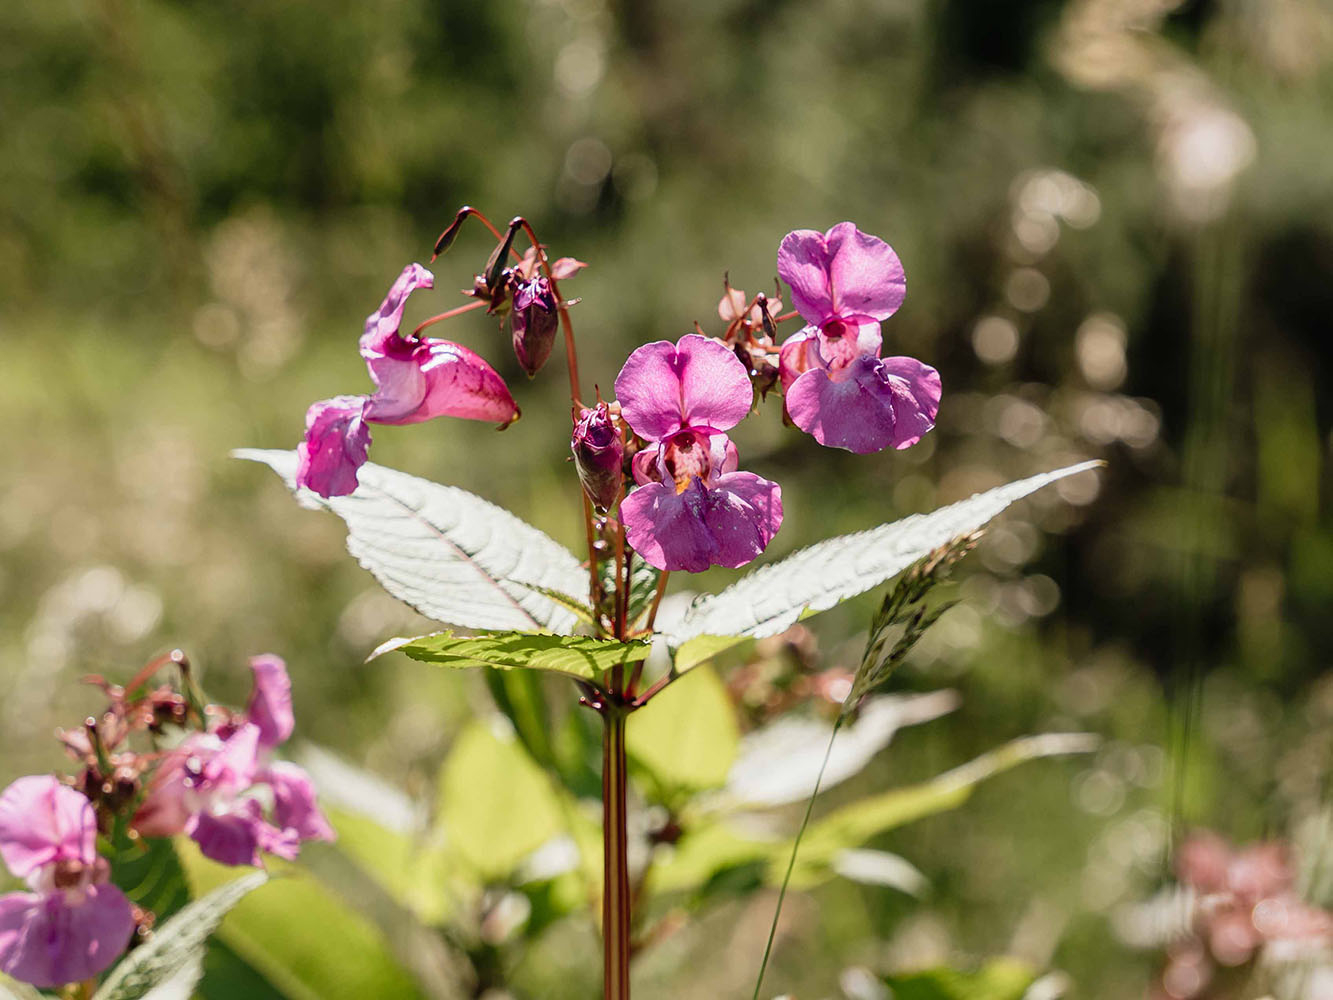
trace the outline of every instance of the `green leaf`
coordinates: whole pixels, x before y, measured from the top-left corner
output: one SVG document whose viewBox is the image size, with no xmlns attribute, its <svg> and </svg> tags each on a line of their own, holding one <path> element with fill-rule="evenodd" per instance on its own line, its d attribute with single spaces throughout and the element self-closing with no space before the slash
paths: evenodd
<svg viewBox="0 0 1333 1000">
<path fill-rule="evenodd" d="M 740 636 L 703 634 L 688 639 L 674 652 L 673 667 L 676 673 L 683 674 L 694 667 L 711 659 L 722 651 L 729 649 L 746 640 Z"/>
<path fill-rule="evenodd" d="M 574 595 L 587 589 L 587 576 L 578 559 L 554 540 L 509 512 L 467 492 L 369 463 L 359 468 L 359 488 L 351 495 L 327 499 L 295 487 L 296 457 L 295 451 L 240 449 L 233 456 L 267 464 L 288 484 L 304 507 L 331 510 L 348 524 L 347 550 L 392 594 L 429 618 L 469 628 L 492 629 L 545 629 L 568 633 L 578 620 L 572 612 L 540 592 L 539 587 Z"/>
<path fill-rule="evenodd" d="M 469 724 L 458 737 L 441 772 L 438 817 L 449 849 L 487 880 L 507 879 L 524 858 L 562 829 L 562 813 L 547 775 L 534 763 L 501 719 L 498 725 L 479 721 Z"/>
<path fill-rule="evenodd" d="M 595 680 L 601 672 L 623 663 L 633 663 L 647 658 L 651 645 L 641 641 L 622 642 L 579 636 L 564 636 L 539 633 L 515 632 L 492 633 L 467 637 L 456 637 L 449 631 L 415 638 L 395 647 L 415 660 L 440 663 L 455 668 L 488 667 L 506 670 L 517 668 L 553 671 L 586 680 Z"/>
<path fill-rule="evenodd" d="M 704 669 L 674 683 L 632 714 L 627 723 L 627 751 L 632 761 L 648 773 L 659 790 L 659 798 L 670 803 L 680 794 L 718 787 L 725 783 L 739 745 L 739 733 L 732 702 L 724 686 L 712 670 Z"/>
<path fill-rule="evenodd" d="M 145 838 L 135 842 L 129 842 L 112 860 L 112 880 L 134 904 L 153 912 L 159 925 L 189 902 L 189 889 L 186 876 L 170 839 Z"/>
<path fill-rule="evenodd" d="M 1037 974 L 1028 964 L 1014 958 L 995 958 L 987 962 L 975 972 L 966 972 L 944 967 L 887 977 L 883 980 L 891 989 L 894 1000 L 1020 1000 L 1035 980 Z"/>
<path fill-rule="evenodd" d="M 10 978 L 0 972 L 0 1000 L 47 1000 L 37 989 L 27 984 L 19 982 Z"/>
<path fill-rule="evenodd" d="M 759 568 L 716 595 L 699 598 L 676 623 L 660 625 L 672 648 L 682 648 L 688 640 L 703 636 L 764 637 L 782 632 L 806 614 L 827 610 L 890 579 L 927 554 L 961 536 L 975 532 L 1016 501 L 1057 480 L 1095 467 L 1100 463 L 1089 462 L 1020 480 L 925 514 L 919 514 L 872 529 L 826 540 L 801 550 L 776 563 Z"/>
<path fill-rule="evenodd" d="M 138 1000 L 154 989 L 167 983 L 177 986 L 196 983 L 202 974 L 207 941 L 227 913 L 249 893 L 269 879 L 265 872 L 255 871 L 241 877 L 186 905 L 156 930 L 149 941 L 129 954 L 112 972 L 95 995 L 94 1000 Z"/>
<path fill-rule="evenodd" d="M 229 915 L 217 934 L 240 958 L 289 1000 L 323 1000 L 333 997 L 392 997 L 396 1000 L 421 1000 L 424 994 L 391 953 L 387 942 L 372 920 L 347 905 L 341 897 L 292 864 L 271 858 L 266 862 L 273 873 L 292 876 L 276 880 L 272 888 L 242 900 Z M 229 884 L 236 870 L 205 859 L 190 841 L 178 842 L 178 853 L 196 891 Z"/>
<path fill-rule="evenodd" d="M 1016 739 L 923 783 L 895 789 L 851 803 L 812 824 L 805 833 L 791 881 L 792 887 L 809 887 L 831 878 L 836 857 L 846 848 L 859 847 L 869 839 L 919 819 L 962 806 L 978 783 L 1027 761 L 1048 757 L 1089 752 L 1098 744 L 1095 735 L 1060 732 Z M 790 841 L 776 850 L 771 859 L 770 875 L 773 882 L 779 882 L 790 851 Z"/>
</svg>

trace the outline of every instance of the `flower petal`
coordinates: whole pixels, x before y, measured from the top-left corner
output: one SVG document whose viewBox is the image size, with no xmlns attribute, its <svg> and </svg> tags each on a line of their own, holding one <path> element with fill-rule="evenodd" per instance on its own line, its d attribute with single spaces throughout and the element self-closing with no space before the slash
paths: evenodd
<svg viewBox="0 0 1333 1000">
<path fill-rule="evenodd" d="M 864 316 L 879 320 L 888 319 L 901 305 L 906 293 L 905 271 L 895 251 L 886 242 L 860 231 L 852 222 L 843 222 L 830 229 L 825 237 L 827 246 L 829 274 L 835 312 L 841 316 Z"/>
<path fill-rule="evenodd" d="M 740 422 L 749 412 L 754 396 L 746 369 L 733 352 L 720 342 L 695 334 L 688 334 L 675 345 L 663 340 L 640 346 L 630 355 L 616 380 L 615 389 L 625 421 L 641 436 L 651 441 L 659 441 L 686 426 L 707 431 L 725 431 Z"/>
<path fill-rule="evenodd" d="M 285 830 L 293 830 L 301 840 L 315 839 L 333 841 L 336 836 L 330 824 L 318 806 L 313 782 L 305 770 L 290 762 L 275 762 L 259 775 L 257 779 L 270 785 L 274 798 L 274 816 L 277 826 Z"/>
<path fill-rule="evenodd" d="M 833 293 L 829 272 L 829 253 L 825 236 L 813 230 L 797 230 L 787 234 L 780 243 L 777 258 L 777 269 L 780 277 L 791 287 L 794 307 L 809 324 L 820 325 L 834 313 Z"/>
<path fill-rule="evenodd" d="M 357 487 L 357 469 L 364 463 L 371 440 L 370 432 L 363 419 L 366 397 L 342 396 L 312 404 L 306 414 L 306 434 L 298 449 L 297 485 L 305 487 L 327 498 L 352 493 Z"/>
<path fill-rule="evenodd" d="M 397 340 L 390 342 L 386 353 L 374 356 L 363 353 L 378 388 L 366 407 L 366 419 L 373 422 L 398 425 L 420 422 L 440 416 L 451 416 L 506 425 L 519 417 L 519 410 L 501 376 L 475 352 L 449 341 L 426 338 L 415 342 Z"/>
<path fill-rule="evenodd" d="M 25 878 L 40 867 L 62 860 L 76 860 L 88 864 L 96 859 L 96 824 L 94 810 L 85 796 L 48 775 L 37 775 L 18 778 L 0 794 L 0 857 L 16 877 Z"/>
<path fill-rule="evenodd" d="M 285 742 L 290 737 L 294 727 L 290 678 L 283 660 L 274 654 L 263 654 L 251 658 L 250 665 L 255 678 L 246 712 L 246 719 L 258 728 L 258 745 L 261 750 L 269 750 Z"/>
<path fill-rule="evenodd" d="M 262 851 L 290 860 L 299 854 L 299 838 L 294 830 L 281 830 L 265 821 L 260 803 L 254 799 L 245 799 L 236 803 L 230 811 L 218 813 L 202 812 L 192 817 L 186 831 L 196 842 L 205 856 L 222 864 L 259 866 L 262 862 Z"/>
<path fill-rule="evenodd" d="M 719 477 L 714 488 L 709 490 L 706 522 L 716 545 L 712 560 L 715 565 L 734 568 L 747 564 L 761 553 L 780 528 L 783 516 L 780 486 L 749 472 L 732 472 Z"/>
<path fill-rule="evenodd" d="M 620 514 L 630 544 L 646 562 L 661 570 L 674 571 L 701 572 L 710 567 L 715 545 L 706 524 L 702 485 L 697 482 L 680 495 L 673 488 L 657 482 L 641 486 L 621 501 Z"/>
<path fill-rule="evenodd" d="M 882 343 L 881 327 L 877 321 L 861 318 L 850 320 L 832 320 L 819 330 L 816 336 L 817 360 L 823 367 L 835 372 L 845 368 L 858 358 L 864 356 L 878 359 Z"/>
<path fill-rule="evenodd" d="M 132 822 L 133 828 L 145 837 L 170 837 L 184 832 L 192 811 L 187 801 L 188 791 L 186 780 L 185 762 L 192 753 L 192 741 L 197 742 L 193 736 L 188 738 L 159 764 L 150 781 L 147 793 Z"/>
<path fill-rule="evenodd" d="M 71 903 L 63 891 L 49 895 L 15 894 L 0 898 L 0 969 L 15 979 L 46 989 L 92 978 L 111 966 L 127 947 L 135 927 L 130 903 L 118 887 L 108 884 L 87 886 L 82 899 Z"/>
<path fill-rule="evenodd" d="M 764 549 L 782 521 L 780 487 L 751 473 L 729 473 L 720 477 L 712 489 L 696 479 L 681 494 L 663 484 L 642 485 L 621 503 L 621 514 L 630 544 L 646 562 L 661 570 L 700 572 L 714 565 L 734 568 L 748 563 Z"/>
<path fill-rule="evenodd" d="M 811 348 L 818 331 L 816 327 L 808 326 L 789 337 L 783 344 L 779 354 L 779 373 L 784 392 L 788 390 L 797 377 L 816 364 L 815 356 Z"/>
<path fill-rule="evenodd" d="M 260 728 L 252 723 L 248 723 L 238 728 L 203 765 L 200 779 L 195 789 L 202 792 L 213 792 L 228 796 L 239 794 L 251 786 L 258 767 Z"/>
<path fill-rule="evenodd" d="M 386 344 L 397 337 L 406 303 L 412 292 L 419 288 L 434 288 L 433 274 L 419 263 L 411 263 L 400 273 L 378 310 L 370 315 L 365 322 L 364 332 L 360 342 L 362 351 L 383 352 Z"/>
<path fill-rule="evenodd" d="M 878 359 L 864 356 L 845 369 L 846 378 L 830 379 L 826 372 L 814 368 L 799 377 L 787 391 L 786 405 L 793 422 L 823 445 L 865 454 L 888 447 L 907 448 L 932 428 L 940 397 L 940 383 L 937 371 L 910 358 Z"/>
</svg>

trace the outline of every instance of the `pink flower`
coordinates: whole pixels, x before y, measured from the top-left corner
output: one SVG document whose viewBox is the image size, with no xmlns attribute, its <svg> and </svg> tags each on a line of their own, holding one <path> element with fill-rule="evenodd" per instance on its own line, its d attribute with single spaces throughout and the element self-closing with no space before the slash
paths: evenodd
<svg viewBox="0 0 1333 1000">
<path fill-rule="evenodd" d="M 299 448 L 297 483 L 327 497 L 350 494 L 357 486 L 357 470 L 365 460 L 371 437 L 367 423 L 408 424 L 443 416 L 490 421 L 506 425 L 519 417 L 519 410 L 502 378 L 479 355 L 460 345 L 439 339 L 401 336 L 400 329 L 405 302 L 416 288 L 433 288 L 433 274 L 416 262 L 403 270 L 378 310 L 367 318 L 359 349 L 377 389 L 371 396 L 342 396 L 313 403 L 306 414 L 306 435 Z"/>
<path fill-rule="evenodd" d="M 638 488 L 622 501 L 620 509 L 629 542 L 649 564 L 663 570 L 702 571 L 712 565 L 736 568 L 753 560 L 774 537 L 783 519 L 779 485 L 738 469 L 737 452 L 725 433 L 749 413 L 753 392 L 744 366 L 726 346 L 699 335 L 687 335 L 674 345 L 664 340 L 642 346 L 631 354 L 615 383 L 623 420 L 650 445 L 634 457 L 633 468 Z"/>
<path fill-rule="evenodd" d="M 96 821 L 93 808 L 84 796 L 49 776 L 29 776 L 17 780 L 0 795 L 0 856 L 14 876 L 25 879 L 32 891 L 0 895 L 0 970 L 18 980 L 47 989 L 90 978 L 107 969 L 126 948 L 136 927 L 130 903 L 118 888 L 108 883 L 109 866 L 96 852 Z"/>
<path fill-rule="evenodd" d="M 902 263 L 889 245 L 844 221 L 823 234 L 800 229 L 785 236 L 778 251 L 777 270 L 791 288 L 797 312 L 810 324 L 785 342 L 780 353 L 780 373 L 786 396 L 786 408 L 794 423 L 824 445 L 861 453 L 911 446 L 933 427 L 942 391 L 936 370 L 908 357 L 881 358 L 880 322 L 895 313 L 905 297 L 906 285 Z"/>
<path fill-rule="evenodd" d="M 254 685 L 246 712 L 206 733 L 194 733 L 166 758 L 152 778 L 147 796 L 133 824 L 145 836 L 164 837 L 184 833 L 196 840 L 203 854 L 225 865 L 260 865 L 263 852 L 290 859 L 296 857 L 302 840 L 334 840 L 334 832 L 317 806 L 313 784 L 303 770 L 294 764 L 269 761 L 271 751 L 290 737 L 293 727 L 289 679 L 282 659 L 268 654 L 251 659 Z M 272 798 L 272 822 L 267 816 L 260 796 L 266 794 Z"/>
<path fill-rule="evenodd" d="M 613 505 L 621 490 L 623 473 L 622 469 L 624 449 L 621 435 L 612 418 L 606 403 L 600 401 L 595 408 L 583 408 L 571 438 L 571 448 L 580 482 L 587 496 L 598 509 L 604 511 Z"/>
</svg>

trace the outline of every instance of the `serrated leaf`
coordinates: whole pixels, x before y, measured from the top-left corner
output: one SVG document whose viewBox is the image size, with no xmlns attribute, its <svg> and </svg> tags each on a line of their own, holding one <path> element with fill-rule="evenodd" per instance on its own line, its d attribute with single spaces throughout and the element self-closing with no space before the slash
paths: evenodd
<svg viewBox="0 0 1333 1000">
<path fill-rule="evenodd" d="M 40 992 L 29 984 L 18 982 L 0 972 L 0 1000 L 48 1000 Z"/>
<path fill-rule="evenodd" d="M 700 598 L 675 625 L 662 629 L 673 649 L 698 636 L 766 637 L 782 632 L 806 614 L 827 610 L 890 579 L 927 554 L 961 536 L 975 532 L 1016 501 L 1060 479 L 1096 467 L 1100 462 L 1086 462 L 1005 485 L 926 514 L 918 514 L 886 525 L 816 543 L 776 563 L 758 568 L 716 595 Z"/>
<path fill-rule="evenodd" d="M 359 468 L 359 489 L 347 496 L 328 499 L 295 487 L 296 455 L 295 451 L 240 449 L 233 456 L 269 465 L 287 484 L 304 507 L 330 509 L 348 524 L 347 550 L 392 594 L 430 619 L 471 628 L 496 629 L 545 629 L 567 633 L 576 623 L 575 615 L 534 588 L 577 594 L 587 588 L 587 577 L 578 559 L 563 546 L 511 513 L 472 494 L 370 463 Z"/>
<path fill-rule="evenodd" d="M 601 672 L 623 663 L 634 663 L 646 658 L 651 648 L 647 642 L 623 642 L 580 636 L 567 636 L 520 632 L 491 633 L 467 637 L 457 637 L 448 631 L 412 639 L 397 649 L 414 659 L 459 668 L 487 667 L 506 670 L 519 668 L 560 672 L 583 680 L 595 680 Z"/>
<path fill-rule="evenodd" d="M 191 977 L 196 981 L 201 975 L 207 940 L 227 913 L 245 896 L 268 880 L 266 872 L 256 871 L 241 877 L 186 905 L 155 931 L 151 939 L 135 950 L 115 968 L 94 996 L 94 1000 L 141 1000 L 157 987 L 169 983 L 176 984 Z"/>
</svg>

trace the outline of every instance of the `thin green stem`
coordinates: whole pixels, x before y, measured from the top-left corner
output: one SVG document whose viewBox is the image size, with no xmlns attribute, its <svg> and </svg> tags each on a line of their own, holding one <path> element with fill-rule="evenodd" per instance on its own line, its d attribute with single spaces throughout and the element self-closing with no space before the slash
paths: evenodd
<svg viewBox="0 0 1333 1000">
<path fill-rule="evenodd" d="M 792 850 L 780 890 L 753 994 L 753 1000 L 758 1000 L 764 977 L 770 958 L 786 893 L 794 868 L 800 843 L 807 828 L 830 756 L 834 741 L 843 721 L 844 716 L 840 716 L 834 724 L 822 762 L 800 826 L 792 846 Z"/>
</svg>

